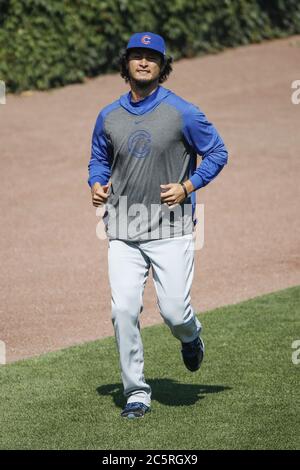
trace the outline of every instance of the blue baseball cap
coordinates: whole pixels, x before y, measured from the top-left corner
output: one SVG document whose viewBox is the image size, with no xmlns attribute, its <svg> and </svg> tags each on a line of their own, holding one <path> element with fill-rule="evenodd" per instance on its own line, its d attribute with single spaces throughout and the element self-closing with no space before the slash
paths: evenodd
<svg viewBox="0 0 300 470">
<path fill-rule="evenodd" d="M 161 53 L 164 57 L 166 53 L 166 48 L 164 39 L 159 35 L 155 34 L 151 32 L 143 32 L 139 33 L 136 33 L 131 36 L 127 45 L 126 50 L 134 48 L 146 48 L 154 50 Z"/>
</svg>

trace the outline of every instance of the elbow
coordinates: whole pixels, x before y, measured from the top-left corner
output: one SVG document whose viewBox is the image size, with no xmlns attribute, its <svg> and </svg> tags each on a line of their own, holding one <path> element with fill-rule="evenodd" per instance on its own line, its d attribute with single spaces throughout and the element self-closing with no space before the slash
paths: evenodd
<svg viewBox="0 0 300 470">
<path fill-rule="evenodd" d="M 223 163 L 221 164 L 226 165 L 228 162 L 228 152 L 226 148 L 225 147 L 222 153 L 222 157 L 221 157 L 223 161 Z"/>
<path fill-rule="evenodd" d="M 221 167 L 225 166 L 228 162 L 228 152 L 226 148 L 222 147 L 223 148 L 214 149 L 214 151 L 213 151 L 208 154 L 203 155 L 203 159 L 205 160 L 206 159 L 214 163 L 218 166 L 222 166 Z"/>
<path fill-rule="evenodd" d="M 224 166 L 228 163 L 228 152 L 225 146 L 223 144 L 222 147 L 219 148 L 215 150 L 211 156 L 214 161 L 219 165 L 223 167 Z"/>
</svg>

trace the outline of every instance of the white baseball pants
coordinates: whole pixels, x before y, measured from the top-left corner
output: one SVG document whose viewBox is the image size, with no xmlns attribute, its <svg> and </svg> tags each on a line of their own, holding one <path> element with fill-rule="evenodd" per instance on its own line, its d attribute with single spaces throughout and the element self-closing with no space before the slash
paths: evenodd
<svg viewBox="0 0 300 470">
<path fill-rule="evenodd" d="M 151 388 L 146 382 L 144 376 L 144 362 L 143 347 L 140 332 L 139 316 L 143 309 L 143 292 L 151 266 L 157 297 L 157 302 L 161 316 L 175 337 L 182 342 L 187 342 L 195 340 L 201 331 L 201 324 L 194 314 L 190 301 L 190 292 L 194 270 L 194 245 L 193 234 L 179 237 L 137 242 L 115 239 L 109 240 L 108 257 L 109 278 L 111 289 L 112 319 L 119 353 L 121 372 L 124 389 L 124 395 L 127 399 L 127 403 L 139 401 L 150 407 L 151 397 Z"/>
</svg>

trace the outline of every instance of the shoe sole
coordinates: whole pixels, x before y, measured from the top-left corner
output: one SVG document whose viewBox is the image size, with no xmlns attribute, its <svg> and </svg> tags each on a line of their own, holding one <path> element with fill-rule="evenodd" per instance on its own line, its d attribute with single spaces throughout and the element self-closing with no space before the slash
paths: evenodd
<svg viewBox="0 0 300 470">
<path fill-rule="evenodd" d="M 133 412 L 129 412 L 128 414 L 122 415 L 120 416 L 123 418 L 131 419 L 135 419 L 144 418 L 145 414 L 151 411 L 149 410 L 147 410 L 144 414 L 140 415 L 141 414 L 136 414 Z"/>
<path fill-rule="evenodd" d="M 125 418 L 130 419 L 137 419 L 144 418 L 144 415 L 136 415 L 132 413 L 127 414 L 129 415 L 124 416 Z"/>
</svg>

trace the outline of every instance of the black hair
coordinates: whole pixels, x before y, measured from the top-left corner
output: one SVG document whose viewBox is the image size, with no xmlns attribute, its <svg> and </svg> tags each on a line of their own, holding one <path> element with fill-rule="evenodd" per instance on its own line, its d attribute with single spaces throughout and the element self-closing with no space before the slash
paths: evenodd
<svg viewBox="0 0 300 470">
<path fill-rule="evenodd" d="M 165 57 L 161 54 L 162 62 L 161 69 L 159 79 L 159 83 L 161 83 L 165 82 L 168 78 L 173 69 L 172 66 L 173 59 L 170 55 Z M 120 74 L 123 79 L 124 77 L 125 83 L 129 82 L 130 76 L 129 78 L 128 67 L 128 54 L 127 52 L 123 52 L 120 56 L 119 60 L 119 64 Z"/>
</svg>

